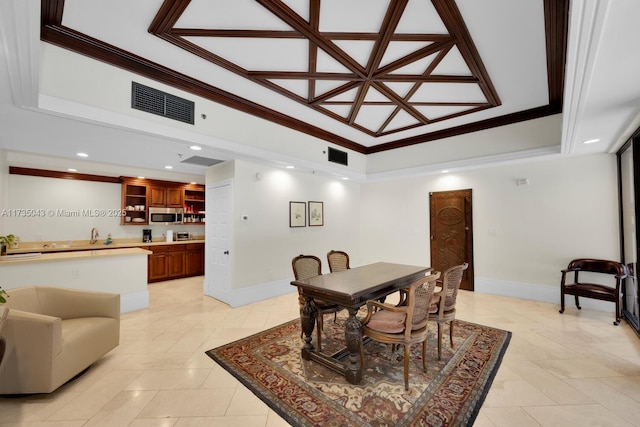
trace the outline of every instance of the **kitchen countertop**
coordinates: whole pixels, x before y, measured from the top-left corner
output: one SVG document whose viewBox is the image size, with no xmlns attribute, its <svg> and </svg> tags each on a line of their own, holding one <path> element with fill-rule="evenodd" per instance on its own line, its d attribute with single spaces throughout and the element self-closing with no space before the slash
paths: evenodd
<svg viewBox="0 0 640 427">
<path fill-rule="evenodd" d="M 157 240 L 150 243 L 145 243 L 137 239 L 114 239 L 112 244 L 106 245 L 102 239 L 94 244 L 89 244 L 89 241 L 53 242 L 30 242 L 20 243 L 19 248 L 11 248 L 6 251 L 8 255 L 16 254 L 37 253 L 51 253 L 85 251 L 99 251 L 108 249 L 138 248 L 143 247 L 163 245 L 175 245 L 197 243 L 205 243 L 204 237 L 196 236 L 196 239 L 168 242 L 164 240 Z"/>
<path fill-rule="evenodd" d="M 45 262 L 66 261 L 70 261 L 91 258 L 97 259 L 98 258 L 118 256 L 149 255 L 153 252 L 140 248 L 133 247 L 129 248 L 113 248 L 113 250 L 79 250 L 68 252 L 15 254 L 0 257 L 0 264 L 5 265 L 13 265 Z"/>
</svg>

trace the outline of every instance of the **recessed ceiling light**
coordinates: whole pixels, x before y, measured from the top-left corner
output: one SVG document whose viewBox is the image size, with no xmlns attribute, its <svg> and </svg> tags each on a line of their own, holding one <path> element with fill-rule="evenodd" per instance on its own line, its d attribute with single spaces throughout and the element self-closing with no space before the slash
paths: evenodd
<svg viewBox="0 0 640 427">
<path fill-rule="evenodd" d="M 292 165 L 287 165 L 286 168 L 289 169 L 293 169 L 296 168 Z"/>
<path fill-rule="evenodd" d="M 68 168 L 67 170 L 70 172 L 77 172 L 77 169 L 73 168 Z"/>
<path fill-rule="evenodd" d="M 349 178 L 347 177 L 342 177 L 342 180 L 349 180 Z"/>
<path fill-rule="evenodd" d="M 598 138 L 594 139 L 590 139 L 583 142 L 585 144 L 591 144 L 596 143 L 600 141 L 600 139 L 596 139 Z"/>
<path fill-rule="evenodd" d="M 451 171 L 449 170 L 442 170 L 441 173 L 448 173 Z"/>
<path fill-rule="evenodd" d="M 192 150 L 197 151 L 202 150 L 202 147 L 195 145 L 193 145 L 189 147 Z"/>
<path fill-rule="evenodd" d="M 173 169 L 173 166 L 167 165 L 166 164 L 165 169 Z"/>
<path fill-rule="evenodd" d="M 76 155 L 80 157 L 88 157 L 88 154 L 83 152 L 78 152 Z"/>
</svg>

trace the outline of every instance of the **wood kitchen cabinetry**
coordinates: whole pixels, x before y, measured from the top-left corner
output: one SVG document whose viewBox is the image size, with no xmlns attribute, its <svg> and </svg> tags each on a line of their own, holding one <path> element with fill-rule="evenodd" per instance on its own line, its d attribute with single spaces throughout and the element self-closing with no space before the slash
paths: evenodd
<svg viewBox="0 0 640 427">
<path fill-rule="evenodd" d="M 141 225 L 148 224 L 148 219 L 147 215 L 148 207 L 147 199 L 148 193 L 148 188 L 146 184 L 143 180 L 135 179 L 130 179 L 126 180 L 123 180 L 122 191 L 122 209 L 126 211 L 126 216 L 121 217 L 121 224 L 134 225 Z"/>
<path fill-rule="evenodd" d="M 183 217 L 184 224 L 203 224 L 205 217 L 205 185 L 193 184 L 188 184 L 170 181 L 149 180 L 144 178 L 120 177 L 122 184 L 122 209 L 127 211 L 121 222 L 124 225 L 149 225 L 148 211 L 150 207 L 184 208 Z"/>
<path fill-rule="evenodd" d="M 184 187 L 184 224 L 201 224 L 205 222 L 205 187 L 202 185 L 191 184 Z"/>
<path fill-rule="evenodd" d="M 204 243 L 193 243 L 191 244 L 183 244 L 163 245 L 149 246 L 149 250 L 153 252 L 149 257 L 148 264 L 148 283 L 193 276 L 204 274 Z"/>
<path fill-rule="evenodd" d="M 186 244 L 185 251 L 186 273 L 187 277 L 193 276 L 204 275 L 204 243 L 194 243 L 190 244 Z"/>
<path fill-rule="evenodd" d="M 179 208 L 183 207 L 183 187 L 175 186 L 149 185 L 149 206 L 156 207 L 168 207 Z"/>
</svg>

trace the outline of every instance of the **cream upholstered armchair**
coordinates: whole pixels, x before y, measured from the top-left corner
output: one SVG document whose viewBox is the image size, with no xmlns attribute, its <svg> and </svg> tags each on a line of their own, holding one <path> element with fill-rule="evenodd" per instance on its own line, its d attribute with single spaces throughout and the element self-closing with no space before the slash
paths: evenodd
<svg viewBox="0 0 640 427">
<path fill-rule="evenodd" d="M 1 333 L 6 343 L 6 349 L 0 368 L 0 394 L 17 394 L 50 393 L 83 371 L 108 352 L 119 344 L 120 318 L 120 294 L 40 286 L 11 289 L 7 291 L 10 297 L 5 305 L 9 310 Z"/>
</svg>

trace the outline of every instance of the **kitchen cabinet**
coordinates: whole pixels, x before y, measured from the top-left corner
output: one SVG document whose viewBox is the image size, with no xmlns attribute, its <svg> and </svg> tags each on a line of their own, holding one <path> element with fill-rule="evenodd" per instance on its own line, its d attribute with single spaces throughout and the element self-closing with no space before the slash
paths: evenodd
<svg viewBox="0 0 640 427">
<path fill-rule="evenodd" d="M 168 207 L 179 208 L 183 207 L 183 191 L 181 187 L 154 185 L 149 185 L 149 206 L 158 207 Z"/>
<path fill-rule="evenodd" d="M 121 177 L 122 185 L 122 209 L 126 211 L 126 216 L 122 217 L 121 225 L 149 225 L 148 211 L 150 207 L 183 208 L 183 218 L 184 224 L 203 224 L 205 219 L 205 186 L 198 184 L 188 184 L 170 181 L 149 180 L 143 178 Z"/>
<path fill-rule="evenodd" d="M 149 257 L 148 264 L 148 283 L 160 281 L 193 276 L 204 274 L 204 243 L 194 243 L 192 244 L 178 244 L 149 246 L 149 250 L 153 252 Z"/>
<path fill-rule="evenodd" d="M 205 251 L 203 243 L 195 243 L 191 244 L 186 244 L 185 252 L 186 272 L 187 277 L 195 276 L 204 275 L 204 251 Z"/>
<path fill-rule="evenodd" d="M 121 216 L 121 224 L 128 225 L 143 225 L 148 224 L 147 209 L 148 205 L 147 195 L 148 197 L 148 188 L 145 182 L 139 179 L 124 179 L 122 186 L 122 209 L 126 211 L 126 216 Z"/>
<path fill-rule="evenodd" d="M 184 187 L 184 224 L 201 224 L 205 222 L 205 187 L 202 185 L 191 184 Z"/>
<path fill-rule="evenodd" d="M 148 283 L 159 281 L 166 280 L 168 276 L 168 260 L 166 252 L 158 252 L 152 250 L 153 254 L 149 255 L 148 264 Z"/>
</svg>

